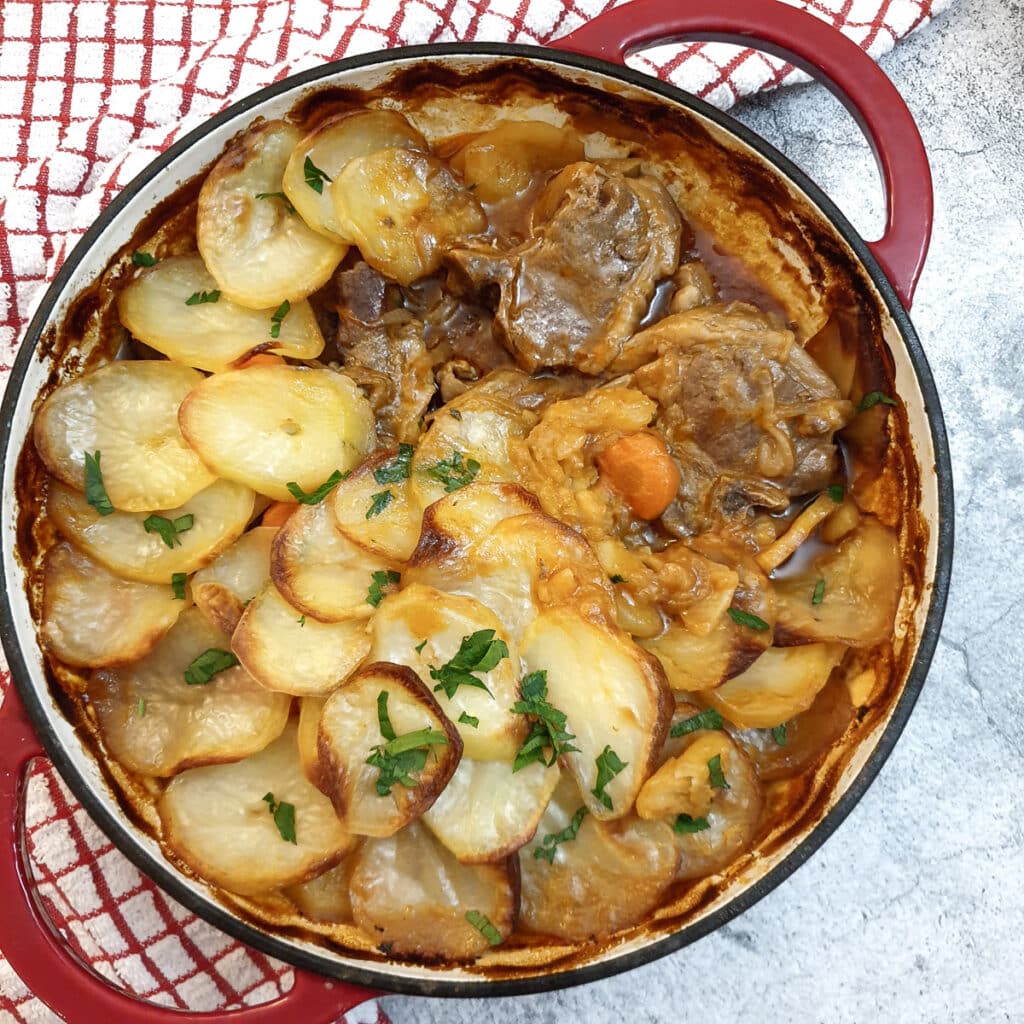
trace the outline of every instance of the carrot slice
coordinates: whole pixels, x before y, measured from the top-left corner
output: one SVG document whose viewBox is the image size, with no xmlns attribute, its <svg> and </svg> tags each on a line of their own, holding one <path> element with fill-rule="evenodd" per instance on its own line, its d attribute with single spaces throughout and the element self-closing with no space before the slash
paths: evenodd
<svg viewBox="0 0 1024 1024">
<path fill-rule="evenodd" d="M 613 490 L 621 495 L 634 513 L 642 519 L 654 519 L 662 514 L 677 494 L 681 481 L 680 472 L 661 437 L 651 432 L 644 431 L 624 436 L 605 449 L 597 458 L 597 466 L 603 481 Z"/>
<path fill-rule="evenodd" d="M 247 369 L 255 366 L 270 365 L 281 365 L 285 364 L 285 360 L 282 356 L 271 353 L 258 353 L 236 365 L 235 369 Z"/>
<path fill-rule="evenodd" d="M 265 510 L 261 522 L 262 526 L 279 527 L 283 526 L 298 507 L 298 502 L 277 501 L 272 504 Z"/>
</svg>

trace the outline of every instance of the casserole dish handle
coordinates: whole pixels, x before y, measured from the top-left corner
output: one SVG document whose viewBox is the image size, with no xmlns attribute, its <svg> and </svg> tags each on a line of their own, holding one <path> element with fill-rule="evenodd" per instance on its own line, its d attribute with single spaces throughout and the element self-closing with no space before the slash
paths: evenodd
<svg viewBox="0 0 1024 1024">
<path fill-rule="evenodd" d="M 630 52 L 661 43 L 699 40 L 732 43 L 766 52 L 793 63 L 826 86 L 851 113 L 863 131 L 876 157 L 886 197 L 886 220 L 883 236 L 868 245 L 906 308 L 910 307 L 928 248 L 933 218 L 932 182 L 925 148 L 913 116 L 896 88 L 869 55 L 835 28 L 805 11 L 774 0 L 685 0 L 678 4 L 662 0 L 637 0 L 607 11 L 549 46 L 621 64 Z"/>
<path fill-rule="evenodd" d="M 189 1012 L 150 1003 L 116 988 L 73 955 L 61 940 L 39 903 L 32 884 L 22 823 L 29 762 L 44 753 L 13 685 L 6 689 L 0 713 L 0 897 L 4 918 L 3 955 L 28 989 L 52 1010 L 72 1024 L 107 1024 L 129 1020 L 137 1024 L 282 1024 L 287 1020 L 313 1024 L 330 1024 L 346 1011 L 379 993 L 296 969 L 293 989 L 269 1003 L 231 1011 Z"/>
</svg>

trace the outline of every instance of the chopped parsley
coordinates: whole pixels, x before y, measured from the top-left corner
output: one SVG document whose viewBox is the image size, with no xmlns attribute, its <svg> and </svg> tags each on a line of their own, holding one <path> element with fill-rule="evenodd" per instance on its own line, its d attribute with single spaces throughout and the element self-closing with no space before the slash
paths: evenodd
<svg viewBox="0 0 1024 1024">
<path fill-rule="evenodd" d="M 146 713 L 146 699 L 140 697 L 137 702 L 135 708 L 136 717 L 143 717 Z"/>
<path fill-rule="evenodd" d="M 487 916 L 476 910 L 469 910 L 465 916 L 466 920 L 484 936 L 490 946 L 497 946 L 501 944 L 503 940 L 499 931 L 490 921 Z"/>
<path fill-rule="evenodd" d="M 294 214 L 296 212 L 293 205 L 282 190 L 277 192 L 261 192 L 255 194 L 255 198 L 262 200 L 277 199 L 281 200 L 290 214 Z"/>
<path fill-rule="evenodd" d="M 282 840 L 297 845 L 297 841 L 295 821 L 295 809 L 293 804 L 286 802 L 278 803 L 270 791 L 261 798 L 268 804 L 268 808 Z"/>
<path fill-rule="evenodd" d="M 556 849 L 560 844 L 577 838 L 578 832 L 584 818 L 588 812 L 586 806 L 581 806 L 574 815 L 570 824 L 561 832 L 549 834 L 544 837 L 541 845 L 534 848 L 533 855 L 535 859 L 544 859 L 553 865 Z"/>
<path fill-rule="evenodd" d="M 238 658 L 231 652 L 220 648 L 211 648 L 196 657 L 189 665 L 184 674 L 185 682 L 190 685 L 207 685 L 215 675 L 239 664 Z"/>
<path fill-rule="evenodd" d="M 158 534 L 168 548 L 173 548 L 181 545 L 180 534 L 192 529 L 194 524 L 194 516 L 190 514 L 183 515 L 173 520 L 158 515 L 152 514 L 144 520 L 143 525 L 145 532 Z"/>
<path fill-rule="evenodd" d="M 397 455 L 386 463 L 374 470 L 373 475 L 375 481 L 381 485 L 400 482 L 409 478 L 410 474 L 411 461 L 414 450 L 411 444 L 401 443 Z"/>
<path fill-rule="evenodd" d="M 291 481 L 286 484 L 288 491 L 298 503 L 309 505 L 317 505 L 341 482 L 350 474 L 335 470 L 324 482 L 311 492 L 305 492 L 297 482 Z"/>
<path fill-rule="evenodd" d="M 386 743 L 375 746 L 365 762 L 380 769 L 376 785 L 377 794 L 382 797 L 389 795 L 394 785 L 399 783 L 407 788 L 416 788 L 420 783 L 411 776 L 425 767 L 430 746 L 447 746 L 448 737 L 442 732 L 429 727 L 397 737 L 387 712 L 388 692 L 383 690 L 378 695 L 377 705 L 379 726 Z"/>
<path fill-rule="evenodd" d="M 376 608 L 384 598 L 384 590 L 400 582 L 400 574 L 392 569 L 372 572 L 372 581 L 365 602 Z"/>
<path fill-rule="evenodd" d="M 425 475 L 443 485 L 446 493 L 450 493 L 470 484 L 474 479 L 481 468 L 479 462 L 471 458 L 465 459 L 462 453 L 454 451 L 451 458 L 446 460 L 441 460 L 424 470 Z"/>
<path fill-rule="evenodd" d="M 275 311 L 271 317 L 270 337 L 274 339 L 278 339 L 280 334 L 281 324 L 290 311 L 291 308 L 289 300 L 284 300 Z"/>
<path fill-rule="evenodd" d="M 706 817 L 694 818 L 686 814 L 679 814 L 672 826 L 674 831 L 678 834 L 691 834 L 703 831 L 709 829 L 710 825 Z"/>
<path fill-rule="evenodd" d="M 884 393 L 876 390 L 865 394 L 858 407 L 858 411 L 867 411 L 880 403 L 891 406 L 897 406 L 898 402 Z"/>
<path fill-rule="evenodd" d="M 101 452 L 97 450 L 93 455 L 84 451 L 85 463 L 85 494 L 87 502 L 102 516 L 111 515 L 115 510 L 107 494 L 103 480 L 100 466 Z"/>
<path fill-rule="evenodd" d="M 623 584 L 627 582 L 625 577 L 620 574 L 614 574 L 609 577 L 609 579 L 612 584 Z"/>
<path fill-rule="evenodd" d="M 170 580 L 174 595 L 174 599 L 179 600 L 184 600 L 186 596 L 187 573 L 173 573 Z"/>
<path fill-rule="evenodd" d="M 324 171 L 315 165 L 308 155 L 304 162 L 304 179 L 307 186 L 317 193 L 322 195 L 324 182 L 332 182 L 331 177 Z"/>
<path fill-rule="evenodd" d="M 788 723 L 782 723 L 782 724 L 772 728 L 771 731 L 772 738 L 778 747 L 782 747 L 786 746 L 787 740 L 787 733 Z"/>
<path fill-rule="evenodd" d="M 826 586 L 826 581 L 822 578 L 817 581 L 814 588 L 811 599 L 811 604 L 814 606 L 818 606 L 823 602 Z"/>
<path fill-rule="evenodd" d="M 596 759 L 596 763 L 598 771 L 596 786 L 590 791 L 607 809 L 612 810 L 613 805 L 611 798 L 605 790 L 614 777 L 623 771 L 629 764 L 623 762 L 608 744 Z"/>
<path fill-rule="evenodd" d="M 419 654 L 423 651 L 428 641 L 425 638 L 422 642 L 414 647 L 415 651 Z"/>
<path fill-rule="evenodd" d="M 514 773 L 536 761 L 552 765 L 561 754 L 578 752 L 579 748 L 571 745 L 576 736 L 566 730 L 566 715 L 546 701 L 547 691 L 546 669 L 529 673 L 522 681 L 522 699 L 514 704 L 511 711 L 532 716 L 536 719 L 533 723 L 529 734 L 516 755 L 513 766 Z M 551 749 L 550 759 L 545 759 L 544 752 L 547 747 Z"/>
<path fill-rule="evenodd" d="M 728 613 L 732 620 L 739 625 L 758 631 L 765 631 L 769 629 L 769 624 L 759 617 L 735 607 L 729 607 Z"/>
<path fill-rule="evenodd" d="M 376 493 L 372 497 L 370 506 L 364 517 L 368 520 L 379 515 L 384 511 L 394 498 L 393 493 L 389 490 Z"/>
<path fill-rule="evenodd" d="M 670 731 L 670 736 L 677 738 L 699 730 L 714 730 L 721 729 L 723 724 L 723 718 L 717 710 L 710 708 L 673 725 Z"/>
<path fill-rule="evenodd" d="M 213 290 L 209 291 L 198 291 L 192 294 L 189 298 L 185 300 L 185 304 L 189 306 L 218 302 L 221 295 L 220 290 Z"/>
<path fill-rule="evenodd" d="M 144 268 L 153 266 L 159 262 L 159 259 L 152 254 L 135 249 L 132 254 L 131 261 L 135 266 Z"/>
<path fill-rule="evenodd" d="M 721 764 L 721 755 L 719 754 L 711 758 L 707 763 L 709 774 L 710 786 L 715 789 L 729 789 L 731 788 L 724 775 Z"/>
<path fill-rule="evenodd" d="M 845 492 L 843 485 L 839 484 L 832 484 L 826 489 L 831 499 L 836 503 L 840 503 L 844 500 Z"/>
<path fill-rule="evenodd" d="M 485 673 L 490 671 L 503 659 L 508 657 L 508 647 L 504 641 L 496 638 L 494 629 L 484 629 L 463 637 L 459 649 L 451 659 L 439 668 L 430 665 L 430 677 L 438 682 L 433 692 L 442 690 L 450 700 L 462 685 L 485 690 L 490 693 L 484 682 L 472 674 L 476 672 Z"/>
<path fill-rule="evenodd" d="M 304 627 L 306 623 L 306 618 L 303 614 L 298 620 L 296 620 L 300 627 Z"/>
<path fill-rule="evenodd" d="M 460 715 L 458 721 L 459 723 L 468 725 L 473 728 L 477 728 L 479 724 L 479 718 L 471 715 L 464 711 Z"/>
</svg>

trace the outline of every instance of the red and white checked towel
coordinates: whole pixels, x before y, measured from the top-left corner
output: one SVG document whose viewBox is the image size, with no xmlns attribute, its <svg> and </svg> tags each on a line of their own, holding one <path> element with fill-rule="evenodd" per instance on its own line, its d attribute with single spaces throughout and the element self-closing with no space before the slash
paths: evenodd
<svg viewBox="0 0 1024 1024">
<path fill-rule="evenodd" d="M 6 379 L 33 303 L 82 233 L 116 192 L 172 141 L 246 93 L 305 68 L 346 55 L 429 42 L 482 40 L 539 43 L 562 36 L 611 5 L 612 0 L 104 0 L 0 0 L 0 383 Z M 284 966 L 235 942 L 195 917 L 153 886 L 98 831 L 47 764 L 36 768 L 30 788 L 27 829 L 40 891 L 54 920 L 87 960 L 112 981 L 164 1005 L 209 1010 L 261 1002 L 278 994 L 289 973 Z M 693 44 L 652 49 L 630 62 L 725 109 L 744 95 L 802 79 L 800 73 L 772 57 L 720 44 Z M 877 58 L 949 5 L 952 0 L 788 0 L 838 27 Z M 0 1024 L 57 1020 L 35 1000 L 0 957 Z M 372 1003 L 349 1013 L 347 1021 L 370 1024 L 387 1018 Z M 0 659 L 0 691 L 10 683 Z"/>
</svg>

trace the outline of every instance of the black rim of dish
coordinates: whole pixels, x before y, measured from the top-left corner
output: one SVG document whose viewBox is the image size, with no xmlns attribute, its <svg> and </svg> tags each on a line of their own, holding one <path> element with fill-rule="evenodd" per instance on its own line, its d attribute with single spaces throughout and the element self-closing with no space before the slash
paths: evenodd
<svg viewBox="0 0 1024 1024">
<path fill-rule="evenodd" d="M 198 143 L 210 130 L 286 91 L 311 86 L 339 72 L 411 60 L 430 60 L 451 55 L 518 58 L 592 72 L 619 79 L 704 116 L 761 154 L 810 198 L 855 253 L 881 295 L 908 351 L 925 402 L 936 459 L 938 508 L 936 572 L 917 652 L 902 693 L 876 746 L 838 802 L 778 865 L 714 913 L 618 957 L 540 976 L 511 980 L 446 980 L 441 974 L 418 978 L 389 973 L 389 968 L 341 964 L 330 956 L 295 947 L 253 927 L 216 902 L 198 896 L 168 862 L 149 853 L 105 802 L 95 797 L 57 737 L 40 694 L 35 689 L 16 632 L 6 588 L 0 598 L 0 634 L 16 687 L 46 752 L 73 793 L 106 834 L 135 865 L 191 911 L 237 939 L 291 965 L 357 985 L 410 995 L 460 997 L 507 996 L 551 991 L 610 977 L 673 953 L 731 921 L 772 891 L 819 849 L 853 809 L 881 769 L 902 732 L 924 684 L 938 639 L 948 592 L 953 550 L 953 498 L 950 454 L 939 399 L 928 362 L 907 313 L 866 243 L 825 193 L 791 161 L 736 120 L 682 90 L 627 67 L 558 50 L 526 45 L 493 43 L 415 46 L 348 58 L 306 70 L 260 90 L 233 104 L 182 138 L 141 171 L 97 218 L 61 267 L 33 317 L 16 358 L 0 410 L 0 431 L 10 444 L 13 419 L 27 370 L 51 313 L 77 265 L 121 209 L 185 150 Z M 0 461 L 0 494 L 4 486 L 4 464 Z M 14 554 L 4 551 L 3 564 Z"/>
</svg>

